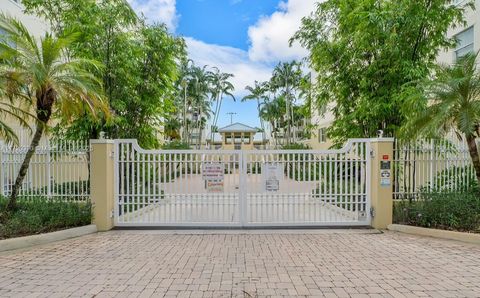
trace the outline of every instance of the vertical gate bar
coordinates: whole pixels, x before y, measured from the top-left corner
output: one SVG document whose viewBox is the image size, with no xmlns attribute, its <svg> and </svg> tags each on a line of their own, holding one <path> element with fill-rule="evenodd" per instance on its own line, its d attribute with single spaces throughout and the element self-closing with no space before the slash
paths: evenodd
<svg viewBox="0 0 480 298">
<path fill-rule="evenodd" d="M 245 226 L 246 222 L 246 214 L 245 190 L 246 185 L 245 184 L 245 172 L 244 174 L 245 168 L 245 158 L 244 153 L 243 151 L 239 151 L 236 155 L 238 158 L 239 162 L 239 191 L 238 189 L 239 197 L 239 208 L 240 206 L 239 214 L 240 218 L 239 218 L 241 226 Z"/>
<path fill-rule="evenodd" d="M 366 166 L 366 175 L 367 179 L 366 184 L 366 209 L 365 211 L 367 215 L 368 224 L 372 223 L 371 222 L 371 216 L 370 212 L 371 206 L 371 174 L 372 176 L 371 169 L 371 143 L 372 142 L 368 141 L 365 144 L 366 148 L 365 152 Z"/>
<path fill-rule="evenodd" d="M 120 145 L 118 141 L 116 140 L 115 139 L 113 149 L 114 147 L 113 157 L 114 155 L 114 224 L 118 226 L 119 220 L 119 211 L 120 205 L 119 207 L 120 201 L 119 197 L 120 195 L 120 191 L 119 186 L 121 185 L 119 179 L 119 150 L 118 146 Z"/>
</svg>

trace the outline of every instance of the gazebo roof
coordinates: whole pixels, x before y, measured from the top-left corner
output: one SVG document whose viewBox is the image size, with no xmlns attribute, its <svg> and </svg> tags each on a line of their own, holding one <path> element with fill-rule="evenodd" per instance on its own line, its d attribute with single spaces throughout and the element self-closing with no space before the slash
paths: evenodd
<svg viewBox="0 0 480 298">
<path fill-rule="evenodd" d="M 256 133 L 257 129 L 238 122 L 236 123 L 235 123 L 219 129 L 218 132 L 221 133 L 244 132 Z"/>
</svg>

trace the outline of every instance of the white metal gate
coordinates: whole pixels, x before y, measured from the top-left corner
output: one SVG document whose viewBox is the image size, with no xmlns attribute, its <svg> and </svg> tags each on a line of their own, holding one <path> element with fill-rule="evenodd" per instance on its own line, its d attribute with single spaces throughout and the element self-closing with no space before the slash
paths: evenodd
<svg viewBox="0 0 480 298">
<path fill-rule="evenodd" d="M 140 226 L 239 227 L 322 226 L 350 226 L 370 224 L 370 144 L 368 140 L 358 139 L 349 141 L 343 149 L 318 151 L 314 150 L 233 151 L 223 150 L 144 150 L 140 148 L 135 140 L 115 140 L 115 225 L 120 226 Z"/>
</svg>

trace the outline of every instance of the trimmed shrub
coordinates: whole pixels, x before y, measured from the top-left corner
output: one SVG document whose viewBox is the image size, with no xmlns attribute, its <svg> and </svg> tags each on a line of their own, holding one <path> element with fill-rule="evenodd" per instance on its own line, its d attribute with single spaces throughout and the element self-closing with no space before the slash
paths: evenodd
<svg viewBox="0 0 480 298">
<path fill-rule="evenodd" d="M 0 239 L 50 232 L 90 224 L 92 219 L 91 204 L 83 202 L 79 203 L 51 200 L 40 197 L 32 199 L 20 199 L 18 202 L 18 209 L 4 217 L 5 221 L 0 224 Z M 5 198 L 0 198 L 0 210 L 4 211 L 7 201 Z"/>
<path fill-rule="evenodd" d="M 473 190 L 463 193 L 424 193 L 419 201 L 407 201 L 409 200 L 395 202 L 394 207 L 394 222 L 396 223 L 431 228 L 480 233 L 480 196 L 478 190 Z"/>
</svg>

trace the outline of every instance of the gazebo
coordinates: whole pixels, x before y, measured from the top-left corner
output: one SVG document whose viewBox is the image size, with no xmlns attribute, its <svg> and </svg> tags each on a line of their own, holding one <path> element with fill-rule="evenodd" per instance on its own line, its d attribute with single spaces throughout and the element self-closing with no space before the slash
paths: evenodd
<svg viewBox="0 0 480 298">
<path fill-rule="evenodd" d="M 258 129 L 249 126 L 241 123 L 235 123 L 219 129 L 218 132 L 213 135 L 213 140 L 207 140 L 213 146 L 211 147 L 217 149 L 232 150 L 253 150 L 257 146 L 265 145 L 266 141 L 263 138 L 261 133 L 258 133 Z"/>
</svg>

